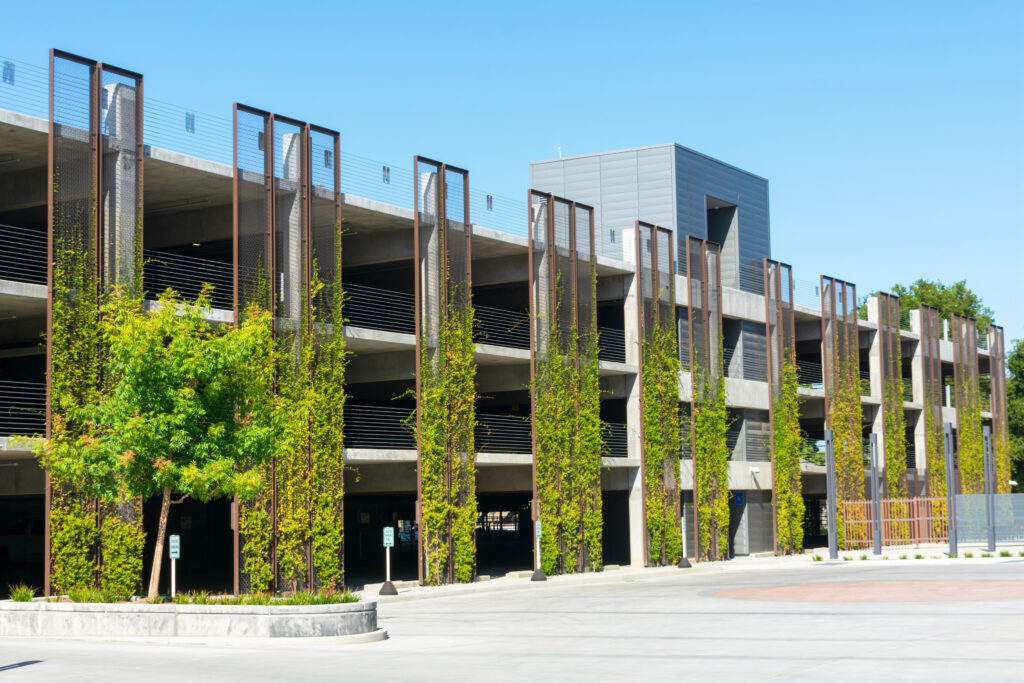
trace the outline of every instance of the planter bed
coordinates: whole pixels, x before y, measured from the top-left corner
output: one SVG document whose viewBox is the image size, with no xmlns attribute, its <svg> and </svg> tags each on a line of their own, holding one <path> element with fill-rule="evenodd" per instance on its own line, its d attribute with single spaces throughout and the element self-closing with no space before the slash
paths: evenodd
<svg viewBox="0 0 1024 683">
<path fill-rule="evenodd" d="M 35 601 L 19 602 L 0 600 L 0 636 L 143 637 L 265 637 L 278 638 L 347 636 L 374 632 L 378 629 L 376 601 L 302 606 L 258 606 L 113 603 L 79 603 Z"/>
</svg>

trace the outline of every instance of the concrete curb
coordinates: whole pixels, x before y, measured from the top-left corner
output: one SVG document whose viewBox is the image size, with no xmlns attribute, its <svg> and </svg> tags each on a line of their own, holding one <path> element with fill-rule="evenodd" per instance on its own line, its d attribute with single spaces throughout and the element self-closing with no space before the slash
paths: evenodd
<svg viewBox="0 0 1024 683">
<path fill-rule="evenodd" d="M 54 603 L 42 601 L 24 602 L 0 601 L 0 636 L 73 637 L 100 638 L 120 637 L 165 638 L 318 638 L 363 635 L 377 631 L 377 603 L 373 599 L 360 602 L 329 605 L 285 606 L 185 605 L 168 604 L 154 605 L 131 603 Z"/>
</svg>

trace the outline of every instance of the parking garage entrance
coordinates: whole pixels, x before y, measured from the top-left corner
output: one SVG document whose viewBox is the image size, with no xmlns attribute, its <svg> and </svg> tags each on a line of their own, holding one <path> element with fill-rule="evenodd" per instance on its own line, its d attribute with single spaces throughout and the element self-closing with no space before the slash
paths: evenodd
<svg viewBox="0 0 1024 683">
<path fill-rule="evenodd" d="M 417 552 L 416 503 L 414 495 L 406 494 L 363 495 L 354 494 L 344 497 L 344 521 L 345 583 L 349 589 L 358 589 L 368 583 L 384 582 L 385 576 L 385 553 L 383 543 L 383 528 L 390 526 L 395 529 L 394 544 L 391 553 L 391 564 L 392 580 L 414 580 L 418 579 L 417 566 Z"/>
<path fill-rule="evenodd" d="M 501 576 L 510 571 L 532 569 L 533 555 L 533 542 L 530 493 L 502 493 L 478 494 L 478 515 L 476 531 L 477 551 L 477 575 Z"/>
<path fill-rule="evenodd" d="M 213 593 L 231 593 L 233 589 L 233 532 L 231 526 L 231 500 L 225 499 L 205 502 L 186 498 L 182 503 L 170 505 L 166 535 L 180 535 L 181 556 L 176 566 L 176 583 L 178 592 L 204 590 Z M 143 574 L 143 589 L 148 586 L 159 521 L 161 497 L 154 497 L 145 501 L 143 508 L 143 522 L 146 535 Z M 170 563 L 167 557 L 168 548 L 166 539 L 159 586 L 161 594 L 170 594 Z M 171 500 L 179 498 L 175 493 Z"/>
</svg>

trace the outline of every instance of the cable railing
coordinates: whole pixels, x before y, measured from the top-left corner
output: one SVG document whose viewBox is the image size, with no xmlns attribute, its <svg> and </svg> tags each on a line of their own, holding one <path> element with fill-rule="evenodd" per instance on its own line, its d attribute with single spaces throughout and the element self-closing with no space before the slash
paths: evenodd
<svg viewBox="0 0 1024 683">
<path fill-rule="evenodd" d="M 186 300 L 196 300 L 205 284 L 213 285 L 211 302 L 214 308 L 231 309 L 233 305 L 233 269 L 231 263 L 155 250 L 143 250 L 143 286 L 147 298 L 154 299 L 169 288 L 175 290 Z"/>
<path fill-rule="evenodd" d="M 603 327 L 598 327 L 598 341 L 599 345 L 598 356 L 599 360 L 618 363 L 626 363 L 625 342 L 625 330 Z"/>
<path fill-rule="evenodd" d="M 796 361 L 798 381 L 799 386 L 804 388 L 824 390 L 823 375 L 823 368 L 821 363 L 807 360 L 797 359 Z"/>
<path fill-rule="evenodd" d="M 474 342 L 523 349 L 530 349 L 530 326 L 529 315 L 524 312 L 477 305 L 474 309 L 476 324 L 474 331 Z"/>
<path fill-rule="evenodd" d="M 413 294 L 391 290 L 382 289 L 351 283 L 343 283 L 346 300 L 344 306 L 344 315 L 349 326 L 411 334 L 415 334 L 415 299 Z"/>
<path fill-rule="evenodd" d="M 44 434 L 46 426 L 46 385 L 42 382 L 0 381 L 0 436 L 22 436 L 29 437 Z"/>
<path fill-rule="evenodd" d="M 37 284 L 47 284 L 46 260 L 47 252 L 47 233 L 41 230 L 5 225 L 0 225 L 0 251 L 3 255 L 0 259 L 0 279 Z"/>
<path fill-rule="evenodd" d="M 628 432 L 627 425 L 619 423 L 606 423 L 603 434 L 605 445 L 605 450 L 604 455 L 607 457 L 623 458 L 628 457 Z"/>
<path fill-rule="evenodd" d="M 474 436 L 477 452 L 494 453 L 532 454 L 532 429 L 529 419 L 517 416 L 481 413 L 476 413 L 477 423 Z"/>
<path fill-rule="evenodd" d="M 416 450 L 416 441 L 412 429 L 407 423 L 414 409 L 383 406 L 346 403 L 344 407 L 344 442 L 346 448 L 397 450 Z"/>
</svg>

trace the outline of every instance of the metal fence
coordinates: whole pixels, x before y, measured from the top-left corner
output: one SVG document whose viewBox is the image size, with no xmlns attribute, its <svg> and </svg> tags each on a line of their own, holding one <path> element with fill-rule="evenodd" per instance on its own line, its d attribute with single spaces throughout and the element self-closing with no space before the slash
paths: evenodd
<svg viewBox="0 0 1024 683">
<path fill-rule="evenodd" d="M 956 520 L 957 540 L 961 543 L 984 543 L 988 541 L 987 531 L 988 527 L 985 494 L 956 495 Z M 1024 494 L 995 494 L 994 499 L 994 511 L 995 539 L 997 543 L 1024 543 Z"/>
<path fill-rule="evenodd" d="M 942 543 L 948 541 L 947 503 L 945 498 L 894 498 L 880 500 L 882 546 L 915 545 L 925 543 Z M 842 505 L 844 538 L 847 549 L 872 548 L 874 518 L 872 501 L 843 501 Z"/>
</svg>

